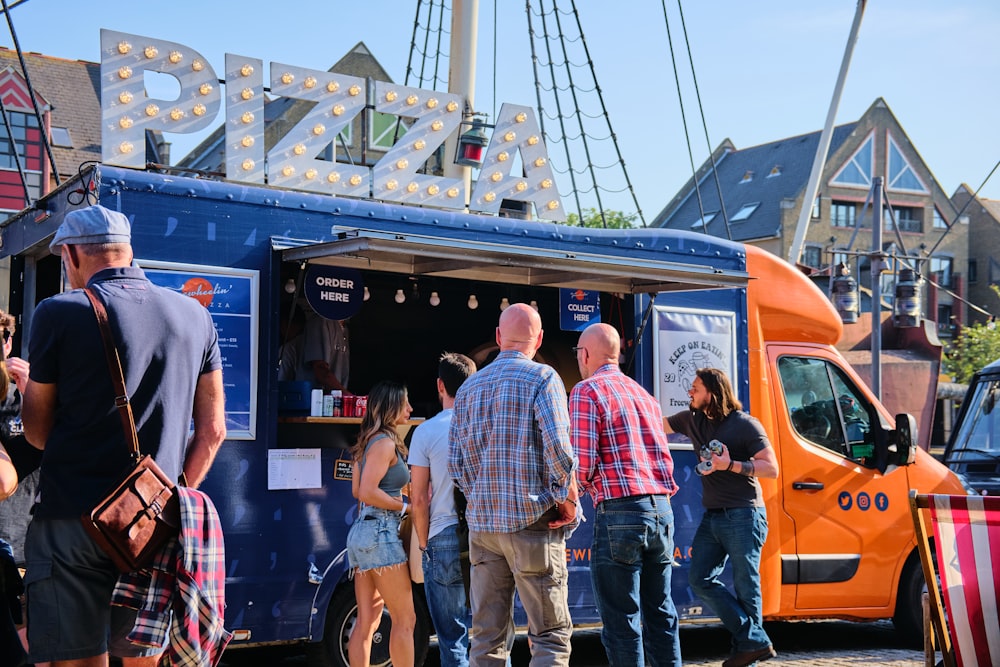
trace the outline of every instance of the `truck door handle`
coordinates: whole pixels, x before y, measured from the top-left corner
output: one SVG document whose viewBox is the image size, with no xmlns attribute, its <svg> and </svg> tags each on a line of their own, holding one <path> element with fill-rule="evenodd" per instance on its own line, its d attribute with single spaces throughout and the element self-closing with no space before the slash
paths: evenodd
<svg viewBox="0 0 1000 667">
<path fill-rule="evenodd" d="M 824 484 L 821 482 L 793 482 L 791 487 L 795 490 L 821 490 L 824 488 Z"/>
</svg>

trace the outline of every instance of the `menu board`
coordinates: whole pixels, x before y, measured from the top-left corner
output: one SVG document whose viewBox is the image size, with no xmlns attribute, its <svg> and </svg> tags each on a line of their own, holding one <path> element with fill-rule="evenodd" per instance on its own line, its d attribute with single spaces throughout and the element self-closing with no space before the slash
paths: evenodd
<svg viewBox="0 0 1000 667">
<path fill-rule="evenodd" d="M 198 265 L 136 260 L 152 283 L 196 299 L 209 311 L 216 329 L 222 358 L 227 438 L 238 440 L 255 440 L 257 383 L 257 351 L 259 271 Z"/>
<path fill-rule="evenodd" d="M 654 384 L 655 395 L 659 400 L 663 414 L 669 416 L 685 408 L 690 402 L 688 393 L 698 369 L 708 367 L 722 370 L 727 374 L 734 387 L 738 386 L 736 372 L 736 331 L 735 314 L 731 312 L 702 310 L 656 306 L 654 324 L 655 339 L 654 352 L 654 366 L 658 375 Z"/>
</svg>

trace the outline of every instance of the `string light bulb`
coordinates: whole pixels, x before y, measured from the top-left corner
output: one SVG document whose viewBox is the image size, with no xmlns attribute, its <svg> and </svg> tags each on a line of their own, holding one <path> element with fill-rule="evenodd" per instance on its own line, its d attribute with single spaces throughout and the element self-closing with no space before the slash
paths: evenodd
<svg viewBox="0 0 1000 667">
<path fill-rule="evenodd" d="M 293 294 L 296 290 L 296 284 L 294 278 L 289 278 L 286 282 L 284 286 L 284 291 L 289 294 Z"/>
<path fill-rule="evenodd" d="M 530 305 L 531 309 L 532 307 L 537 313 L 539 310 L 538 304 L 536 300 L 531 300 L 529 305 Z"/>
<path fill-rule="evenodd" d="M 479 307 L 479 303 L 477 298 L 475 294 L 470 294 L 467 305 L 470 310 L 475 310 Z"/>
<path fill-rule="evenodd" d="M 404 291 L 401 289 L 397 289 L 394 298 L 394 300 L 397 304 L 401 304 L 405 302 L 406 298 Z"/>
<path fill-rule="evenodd" d="M 506 297 L 502 297 L 499 307 L 501 312 L 505 311 L 510 305 L 509 299 Z"/>
<path fill-rule="evenodd" d="M 428 301 L 432 307 L 436 307 L 440 305 L 441 300 L 437 291 L 432 291 Z"/>
<path fill-rule="evenodd" d="M 369 301 L 371 297 L 369 289 L 367 285 L 364 286 L 364 291 L 363 300 L 365 301 Z"/>
</svg>

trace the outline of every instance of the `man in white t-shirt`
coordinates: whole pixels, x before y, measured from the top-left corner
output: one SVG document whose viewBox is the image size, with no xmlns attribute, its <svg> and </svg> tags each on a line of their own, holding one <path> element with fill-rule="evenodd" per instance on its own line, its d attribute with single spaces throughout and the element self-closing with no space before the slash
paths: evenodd
<svg viewBox="0 0 1000 667">
<path fill-rule="evenodd" d="M 449 432 L 455 395 L 465 380 L 476 371 L 475 363 L 463 354 L 445 353 L 440 360 L 436 385 L 443 410 L 414 430 L 411 442 L 408 461 L 411 468 L 411 491 L 412 515 L 420 549 L 425 580 L 424 585 L 429 609 L 438 639 L 441 667 L 468 667 L 468 610 L 460 556 L 460 548 L 457 530 L 458 520 L 454 497 L 454 482 L 448 472 Z"/>
</svg>

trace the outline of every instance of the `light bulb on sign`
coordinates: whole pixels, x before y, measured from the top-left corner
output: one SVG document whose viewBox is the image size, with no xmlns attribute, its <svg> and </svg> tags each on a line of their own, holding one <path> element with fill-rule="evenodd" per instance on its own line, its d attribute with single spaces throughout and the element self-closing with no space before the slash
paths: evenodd
<svg viewBox="0 0 1000 667">
<path fill-rule="evenodd" d="M 501 312 L 505 311 L 510 305 L 509 300 L 506 296 L 501 299 L 500 305 L 499 307 Z"/>
<path fill-rule="evenodd" d="M 397 304 L 401 304 L 405 302 L 406 298 L 404 291 L 401 289 L 397 289 L 394 298 L 394 300 Z"/>
<path fill-rule="evenodd" d="M 539 309 L 538 304 L 536 300 L 531 300 L 529 305 L 530 305 L 531 309 L 532 307 L 537 313 Z"/>
<path fill-rule="evenodd" d="M 441 300 L 437 291 L 433 291 L 430 296 L 428 302 L 432 307 L 436 307 L 440 305 Z"/>
<path fill-rule="evenodd" d="M 296 290 L 296 284 L 294 278 L 289 278 L 286 282 L 284 286 L 284 291 L 289 294 L 293 294 Z"/>
<path fill-rule="evenodd" d="M 470 310 L 474 310 L 478 308 L 479 304 L 478 300 L 475 294 L 470 294 L 467 305 Z"/>
<path fill-rule="evenodd" d="M 364 293 L 363 300 L 366 301 L 370 300 L 371 295 L 370 294 L 368 286 L 366 286 L 368 285 L 364 286 Z"/>
</svg>

